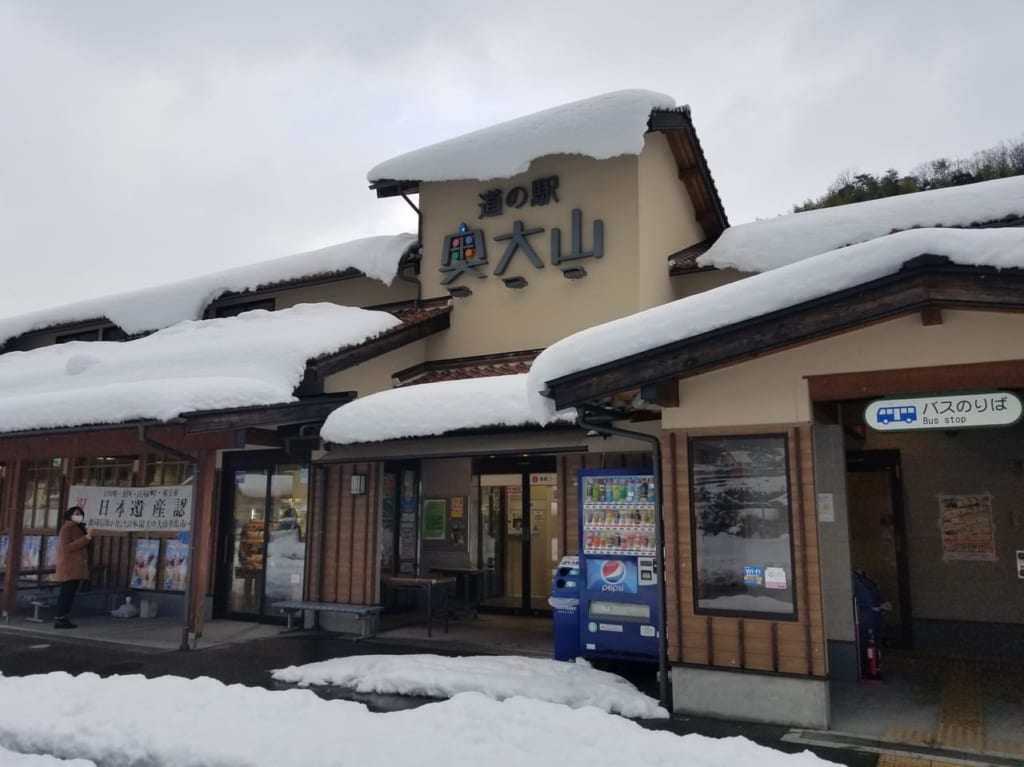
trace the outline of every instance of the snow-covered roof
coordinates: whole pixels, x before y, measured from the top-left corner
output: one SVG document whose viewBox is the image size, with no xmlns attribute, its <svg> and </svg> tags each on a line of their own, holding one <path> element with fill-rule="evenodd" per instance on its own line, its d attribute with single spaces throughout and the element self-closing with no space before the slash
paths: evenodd
<svg viewBox="0 0 1024 767">
<path fill-rule="evenodd" d="M 797 213 L 735 226 L 725 230 L 711 248 L 698 259 L 698 265 L 737 269 L 744 272 L 763 272 L 841 247 L 867 241 L 896 231 L 920 227 L 960 227 L 1001 220 L 1009 216 L 1024 216 L 1024 176 L 1019 176 Z"/>
<path fill-rule="evenodd" d="M 600 159 L 641 152 L 651 110 L 675 108 L 675 102 L 670 96 L 645 90 L 621 90 L 570 103 L 521 117 L 400 155 L 374 166 L 367 175 L 371 182 L 386 180 L 431 181 L 507 178 L 527 171 L 532 160 L 544 156 L 558 154 L 578 154 Z"/>
<path fill-rule="evenodd" d="M 399 324 L 399 320 L 389 313 L 323 303 L 304 304 L 274 312 L 257 310 L 229 318 L 184 322 L 128 342 L 75 342 L 0 355 L 0 433 L 97 424 L 112 424 L 143 420 L 168 420 L 192 411 L 294 402 L 293 389 L 300 383 L 308 360 L 363 342 Z"/>
<path fill-rule="evenodd" d="M 336 409 L 326 420 L 321 430 L 321 436 L 325 441 L 336 444 L 368 443 L 401 438 L 433 436 L 464 429 L 536 425 L 539 421 L 530 411 L 527 396 L 527 374 L 517 374 L 419 384 L 370 394 Z M 548 421 L 573 421 L 576 415 L 572 410 L 549 416 Z"/>
<path fill-rule="evenodd" d="M 552 401 L 541 394 L 549 381 L 818 298 L 896 273 L 909 260 L 923 254 L 948 257 L 955 264 L 1024 269 L 1024 229 L 958 229 L 930 228 L 905 231 L 831 251 L 575 333 L 553 344 L 537 357 L 528 375 L 532 415 L 543 423 L 554 411 Z"/>
<path fill-rule="evenodd" d="M 67 323 L 99 319 L 105 317 L 130 335 L 167 327 L 183 321 L 200 319 L 209 304 L 224 293 L 249 291 L 283 282 L 355 269 L 388 285 L 397 273 L 400 259 L 418 240 L 412 233 L 364 238 L 300 254 L 242 266 L 164 285 L 91 299 L 0 319 L 0 344 L 25 333 Z"/>
</svg>

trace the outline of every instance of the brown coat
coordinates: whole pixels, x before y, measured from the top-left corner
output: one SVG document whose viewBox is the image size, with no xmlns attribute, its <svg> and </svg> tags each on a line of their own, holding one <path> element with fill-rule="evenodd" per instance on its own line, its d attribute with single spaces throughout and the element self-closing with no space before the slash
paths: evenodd
<svg viewBox="0 0 1024 767">
<path fill-rule="evenodd" d="M 79 525 L 71 520 L 66 520 L 60 530 L 55 579 L 59 582 L 78 580 L 85 580 L 89 578 L 88 557 L 87 547 L 90 541 Z"/>
</svg>

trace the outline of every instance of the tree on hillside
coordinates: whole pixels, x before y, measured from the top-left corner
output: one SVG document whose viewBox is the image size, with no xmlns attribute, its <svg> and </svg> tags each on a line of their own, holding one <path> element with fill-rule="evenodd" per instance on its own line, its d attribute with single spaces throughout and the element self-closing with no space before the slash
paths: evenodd
<svg viewBox="0 0 1024 767">
<path fill-rule="evenodd" d="M 842 172 L 820 198 L 809 199 L 793 208 L 794 212 L 830 207 L 903 194 L 1019 175 L 1024 175 L 1024 137 L 976 152 L 968 159 L 939 158 L 918 166 L 907 175 L 902 176 L 893 168 L 880 175 L 847 171 Z"/>
</svg>

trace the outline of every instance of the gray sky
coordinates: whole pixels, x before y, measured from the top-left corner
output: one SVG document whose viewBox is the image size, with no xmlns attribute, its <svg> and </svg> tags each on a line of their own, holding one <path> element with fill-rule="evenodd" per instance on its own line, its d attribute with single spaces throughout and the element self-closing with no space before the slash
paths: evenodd
<svg viewBox="0 0 1024 767">
<path fill-rule="evenodd" d="M 315 0 L 178 0 L 161 3 L 136 0 L 0 0 L 0 251 L 5 265 L 0 315 L 153 284 L 374 234 L 416 230 L 412 212 L 399 200 L 376 200 L 364 177 L 375 163 L 414 148 L 539 109 L 621 88 L 656 89 L 688 104 L 732 224 L 788 212 L 793 204 L 820 194 L 842 169 L 904 171 L 938 156 L 960 156 L 1024 134 L 1024 101 L 1014 95 L 1024 3 L 1017 0 L 807 0 L 739 1 L 669 0 L 658 2 L 516 0 L 508 3 Z"/>
</svg>

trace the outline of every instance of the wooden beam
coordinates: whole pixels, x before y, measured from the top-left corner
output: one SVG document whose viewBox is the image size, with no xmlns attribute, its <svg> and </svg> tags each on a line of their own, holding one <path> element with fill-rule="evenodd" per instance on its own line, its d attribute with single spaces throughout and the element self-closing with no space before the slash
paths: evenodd
<svg viewBox="0 0 1024 767">
<path fill-rule="evenodd" d="M 997 275 L 994 270 L 957 267 L 903 272 L 857 287 L 620 359 L 547 382 L 558 409 L 571 407 L 672 376 L 684 378 L 919 311 L 930 306 L 964 309 L 1024 312 L 1024 272 L 1005 270 Z"/>
<path fill-rule="evenodd" d="M 1024 359 L 1018 360 L 873 371 L 811 376 L 807 378 L 811 401 L 819 402 L 853 400 L 886 396 L 940 391 L 945 392 L 966 391 L 991 388 L 1024 389 Z"/>
<path fill-rule="evenodd" d="M 332 395 L 325 395 L 297 402 L 255 407 L 234 408 L 217 411 L 209 411 L 185 415 L 185 434 L 195 434 L 208 432 L 225 431 L 261 426 L 294 423 L 310 423 L 322 421 L 334 410 L 355 399 L 355 392 L 345 392 Z"/>
<path fill-rule="evenodd" d="M 943 324 L 942 309 L 940 306 L 929 306 L 922 309 L 921 316 L 922 325 L 927 326 L 934 326 Z"/>
<path fill-rule="evenodd" d="M 679 407 L 679 387 L 677 379 L 673 378 L 667 380 L 645 385 L 641 387 L 640 394 L 641 399 L 652 404 L 658 405 L 662 407 Z"/>
</svg>

